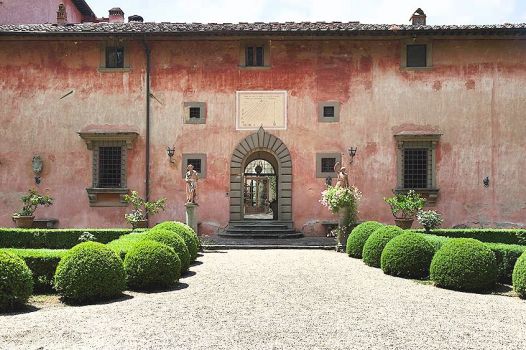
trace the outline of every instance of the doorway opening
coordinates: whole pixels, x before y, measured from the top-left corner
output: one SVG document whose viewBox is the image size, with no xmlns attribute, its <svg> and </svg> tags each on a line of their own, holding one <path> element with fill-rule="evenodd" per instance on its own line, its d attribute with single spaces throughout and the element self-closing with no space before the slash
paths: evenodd
<svg viewBox="0 0 526 350">
<path fill-rule="evenodd" d="M 243 205 L 245 219 L 256 220 L 278 220 L 278 215 L 277 177 L 274 166 L 269 162 L 263 159 L 255 159 L 248 163 L 244 170 Z"/>
</svg>

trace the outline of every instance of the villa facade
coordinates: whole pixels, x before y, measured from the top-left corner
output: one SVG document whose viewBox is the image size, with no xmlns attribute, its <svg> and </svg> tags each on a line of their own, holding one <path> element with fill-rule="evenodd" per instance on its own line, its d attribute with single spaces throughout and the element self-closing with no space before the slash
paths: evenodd
<svg viewBox="0 0 526 350">
<path fill-rule="evenodd" d="M 526 58 L 526 25 L 426 26 L 425 15 L 416 12 L 410 25 L 379 25 L 354 22 L 201 24 L 169 23 L 144 23 L 137 16 L 126 23 L 118 12 L 109 22 L 70 24 L 2 24 L 0 28 L 0 226 L 11 226 L 11 215 L 19 208 L 19 197 L 31 187 L 55 197 L 55 205 L 37 210 L 37 216 L 58 218 L 60 227 L 121 227 L 125 225 L 122 195 L 134 189 L 149 199 L 167 198 L 167 210 L 153 218 L 152 223 L 168 219 L 185 220 L 185 191 L 184 172 L 189 163 L 200 173 L 197 202 L 201 233 L 211 234 L 234 222 L 262 219 L 282 221 L 306 235 L 323 235 L 326 223 L 336 219 L 319 202 L 321 191 L 335 178 L 334 165 L 340 160 L 348 169 L 350 181 L 362 191 L 359 219 L 392 222 L 392 214 L 383 200 L 394 192 L 415 189 L 428 199 L 428 207 L 443 213 L 446 226 L 520 227 L 526 225 Z M 36 155 L 43 161 L 42 173 L 34 174 L 31 162 Z M 353 162 L 349 165 L 351 148 L 357 148 Z"/>
</svg>

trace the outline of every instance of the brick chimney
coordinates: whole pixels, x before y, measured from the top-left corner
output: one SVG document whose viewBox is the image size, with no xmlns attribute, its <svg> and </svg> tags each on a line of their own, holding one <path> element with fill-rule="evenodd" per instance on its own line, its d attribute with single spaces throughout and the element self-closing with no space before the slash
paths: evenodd
<svg viewBox="0 0 526 350">
<path fill-rule="evenodd" d="M 109 10 L 109 23 L 124 23 L 124 13 L 121 9 L 121 8 L 116 7 Z"/>
<path fill-rule="evenodd" d="M 426 17 L 427 17 L 423 10 L 420 8 L 418 8 L 413 14 L 410 20 L 412 23 L 412 25 L 426 25 Z"/>
<path fill-rule="evenodd" d="M 67 24 L 67 15 L 65 5 L 61 3 L 60 5 L 59 3 L 57 14 L 57 24 L 59 25 L 63 25 Z"/>
</svg>

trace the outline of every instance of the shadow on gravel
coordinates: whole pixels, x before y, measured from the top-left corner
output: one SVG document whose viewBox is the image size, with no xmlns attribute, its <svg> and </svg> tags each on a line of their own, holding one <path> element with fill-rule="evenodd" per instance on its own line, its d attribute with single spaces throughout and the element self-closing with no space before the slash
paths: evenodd
<svg viewBox="0 0 526 350">
<path fill-rule="evenodd" d="M 196 266 L 201 265 L 204 263 L 200 261 L 195 260 L 197 261 L 194 261 L 194 262 L 189 265 L 191 266 Z"/>
<path fill-rule="evenodd" d="M 188 288 L 189 286 L 189 284 L 182 282 L 178 282 L 174 287 L 168 288 L 159 289 L 151 290 L 145 290 L 137 291 L 138 293 L 149 294 L 156 294 L 160 293 L 171 292 Z"/>
<path fill-rule="evenodd" d="M 228 252 L 227 251 L 221 250 L 207 249 L 206 252 L 206 254 L 217 253 L 223 254 Z"/>
<path fill-rule="evenodd" d="M 2 316 L 12 316 L 30 313 L 35 312 L 40 310 L 42 308 L 37 307 L 33 305 L 25 305 L 15 310 L 9 311 L 11 312 L 2 313 Z"/>
<path fill-rule="evenodd" d="M 512 286 L 505 284 L 497 283 L 492 290 L 475 292 L 473 291 L 463 291 L 451 289 L 448 289 L 459 293 L 471 294 L 490 295 L 496 295 L 512 297 L 518 297 L 517 293 L 514 291 Z M 432 281 L 428 280 L 412 280 L 418 284 L 427 285 L 436 288 L 446 289 L 448 288 L 442 288 L 435 285 Z"/>
<path fill-rule="evenodd" d="M 181 277 L 183 278 L 195 276 L 197 273 L 194 271 L 189 270 L 189 271 L 184 272 Z"/>
</svg>

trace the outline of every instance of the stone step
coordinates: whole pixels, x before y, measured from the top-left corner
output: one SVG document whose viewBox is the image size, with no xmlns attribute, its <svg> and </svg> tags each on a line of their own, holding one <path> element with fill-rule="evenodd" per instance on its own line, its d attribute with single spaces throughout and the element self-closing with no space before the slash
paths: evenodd
<svg viewBox="0 0 526 350">
<path fill-rule="evenodd" d="M 227 228 L 227 230 L 290 230 L 292 229 L 285 225 L 232 225 Z"/>
<path fill-rule="evenodd" d="M 261 239 L 276 238 L 280 239 L 293 238 L 299 238 L 303 237 L 303 233 L 295 232 L 293 230 L 275 231 L 248 231 L 240 232 L 242 231 L 234 232 L 227 230 L 228 231 L 219 234 L 220 237 L 231 238 L 244 239 L 248 239 L 252 238 L 257 239 Z"/>
</svg>

